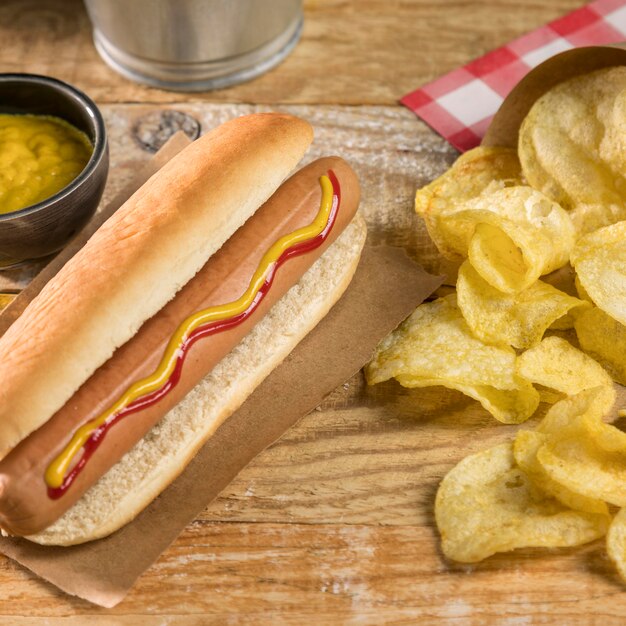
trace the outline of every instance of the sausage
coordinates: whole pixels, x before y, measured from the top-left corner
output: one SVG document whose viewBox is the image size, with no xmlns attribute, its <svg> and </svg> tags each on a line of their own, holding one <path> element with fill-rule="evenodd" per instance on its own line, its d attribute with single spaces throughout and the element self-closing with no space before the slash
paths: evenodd
<svg viewBox="0 0 626 626">
<path fill-rule="evenodd" d="M 359 200 L 359 185 L 355 174 L 341 158 L 331 157 L 317 160 L 293 175 L 274 194 L 223 246 L 185 287 L 156 315 L 144 323 L 136 335 L 124 345 L 81 386 L 74 396 L 41 427 L 18 444 L 0 463 L 0 527 L 10 534 L 27 535 L 39 532 L 54 522 L 127 452 L 225 356 L 232 350 L 281 296 L 285 294 L 339 235 L 355 215 Z M 197 311 L 237 299 L 245 290 L 264 253 L 278 238 L 312 222 L 320 208 L 321 192 L 319 177 L 333 171 L 340 185 L 341 201 L 335 222 L 327 238 L 320 247 L 290 259 L 277 270 L 271 288 L 254 313 L 239 325 L 201 339 L 193 344 L 189 350 L 177 385 L 155 404 L 123 418 L 110 429 L 93 455 L 68 489 L 57 499 L 50 498 L 44 476 L 47 467 L 63 449 L 78 427 L 101 414 L 117 400 L 131 383 L 152 373 L 160 362 L 168 341 L 182 321 Z"/>
</svg>

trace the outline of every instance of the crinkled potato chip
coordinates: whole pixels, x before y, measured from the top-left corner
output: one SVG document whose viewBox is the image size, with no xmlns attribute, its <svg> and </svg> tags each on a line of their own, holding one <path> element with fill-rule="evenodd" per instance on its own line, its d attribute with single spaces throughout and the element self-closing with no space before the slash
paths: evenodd
<svg viewBox="0 0 626 626">
<path fill-rule="evenodd" d="M 611 424 L 604 422 L 603 417 L 607 414 L 605 387 L 598 387 L 585 390 L 559 403 L 561 408 L 555 406 L 546 415 L 538 427 L 538 431 L 551 435 L 556 439 L 567 439 L 580 434 L 581 429 L 585 431 L 583 439 L 590 441 L 607 452 L 621 452 L 626 451 L 626 434 Z"/>
<path fill-rule="evenodd" d="M 524 547 L 562 547 L 580 545 L 594 540 L 606 534 L 610 519 L 609 515 L 572 510 L 536 487 L 515 463 L 511 443 L 506 443 L 467 457 L 451 470 L 442 481 L 436 496 L 435 509 L 436 522 L 441 535 L 443 552 L 448 558 L 465 563 L 477 562 L 494 554 Z"/>
<path fill-rule="evenodd" d="M 560 400 L 564 399 L 565 395 L 563 393 L 543 387 L 539 385 L 536 387 L 540 396 L 540 401 L 546 403 L 550 404 L 554 404 Z"/>
<path fill-rule="evenodd" d="M 614 517 L 608 529 L 606 540 L 607 552 L 610 559 L 615 565 L 620 576 L 625 583 L 626 581 L 626 509 L 622 508 Z"/>
<path fill-rule="evenodd" d="M 571 254 L 571 261 L 576 271 L 581 286 L 595 304 L 620 323 L 626 325 L 626 220 L 598 230 L 578 240 Z"/>
<path fill-rule="evenodd" d="M 551 407 L 537 427 L 536 432 L 551 435 L 557 435 L 561 438 L 566 438 L 580 433 L 579 424 L 580 419 L 584 419 L 601 422 L 603 417 L 606 413 L 606 404 L 605 399 L 606 387 L 602 386 L 587 389 L 563 399 Z"/>
<path fill-rule="evenodd" d="M 501 389 L 515 389 L 519 386 L 515 376 L 515 351 L 510 348 L 486 345 L 472 335 L 456 303 L 456 297 L 451 295 L 421 305 L 390 335 L 382 340 L 366 370 L 368 381 L 373 384 L 401 375 L 441 379 L 476 385 L 489 385 Z"/>
<path fill-rule="evenodd" d="M 465 261 L 459 271 L 457 282 L 458 305 L 469 327 L 478 338 L 487 343 L 509 345 L 519 349 L 526 349 L 541 341 L 545 331 L 575 307 L 588 307 L 589 304 L 566 294 L 546 283 L 538 281 L 526 289 L 516 294 L 506 294 L 494 288 L 479 275 L 469 262 Z"/>
<path fill-rule="evenodd" d="M 570 314 L 567 314 L 557 319 L 549 326 L 549 330 L 561 331 L 565 331 L 570 330 L 574 328 L 574 316 Z"/>
<path fill-rule="evenodd" d="M 462 204 L 466 201 L 479 195 L 494 181 L 499 181 L 507 186 L 519 184 L 521 180 L 521 166 L 515 149 L 506 147 L 495 147 L 479 146 L 463 153 L 445 173 L 424 187 L 417 191 L 415 204 L 417 213 L 424 215 L 431 213 L 438 213 L 454 205 Z"/>
<path fill-rule="evenodd" d="M 574 324 L 578 339 L 583 350 L 602 364 L 616 382 L 626 386 L 626 327 L 597 307 L 593 307 L 577 315 Z"/>
<path fill-rule="evenodd" d="M 548 439 L 549 435 L 536 431 L 521 430 L 517 432 L 514 442 L 513 450 L 516 463 L 535 485 L 548 494 L 552 496 L 571 509 L 608 515 L 609 513 L 606 503 L 595 498 L 586 497 L 571 491 L 553 480 L 545 471 L 537 459 L 537 451 Z"/>
<path fill-rule="evenodd" d="M 459 244 L 455 242 L 457 235 L 442 228 L 438 219 L 442 212 L 462 206 L 469 200 L 489 190 L 494 190 L 507 186 L 521 184 L 521 168 L 516 150 L 509 148 L 479 146 L 461 155 L 448 171 L 428 185 L 417 191 L 415 201 L 416 212 L 423 217 L 432 240 L 443 255 L 457 260 Z M 463 234 L 460 239 L 466 239 Z"/>
<path fill-rule="evenodd" d="M 537 428 L 537 432 L 546 435 L 544 443 L 537 448 L 536 455 L 537 461 L 552 480 L 573 492 L 586 497 L 599 499 L 618 506 L 626 506 L 626 434 L 601 419 L 605 412 L 604 387 L 586 390 L 559 402 L 553 406 Z"/>
<path fill-rule="evenodd" d="M 626 506 L 626 449 L 621 452 L 609 452 L 599 447 L 592 441 L 585 439 L 587 432 L 581 428 L 580 432 L 571 439 L 549 441 L 537 451 L 537 459 L 548 475 L 555 481 L 572 491 L 591 498 L 599 498 L 617 506 Z"/>
<path fill-rule="evenodd" d="M 586 389 L 601 387 L 605 390 L 597 395 L 596 403 L 600 406 L 603 413 L 609 410 L 615 400 L 615 393 L 611 377 L 603 367 L 593 359 L 560 337 L 552 336 L 543 339 L 540 343 L 521 354 L 517 360 L 517 371 L 519 376 L 533 383 L 573 396 Z"/>
<path fill-rule="evenodd" d="M 431 379 L 406 375 L 397 375 L 396 378 L 400 384 L 408 388 L 417 388 L 435 386 L 442 386 L 459 391 L 476 400 L 500 422 L 508 424 L 516 424 L 521 423 L 528 419 L 536 410 L 541 396 L 531 385 L 522 383 L 519 389 L 500 390 L 488 385 L 471 385 L 444 379 Z"/>
<path fill-rule="evenodd" d="M 578 297 L 582 300 L 588 301 L 591 305 L 593 302 L 589 295 L 584 288 L 580 282 L 578 275 L 575 275 L 575 286 Z"/>
<path fill-rule="evenodd" d="M 568 262 L 575 238 L 575 232 L 570 218 L 566 211 L 539 192 L 527 186 L 514 186 L 484 194 L 465 203 L 462 209 L 449 210 L 441 214 L 440 221 L 445 228 L 457 235 L 458 254 L 469 259 L 472 265 L 481 276 L 495 288 L 508 293 L 517 292 L 530 287 L 540 276 L 560 268 Z"/>
<path fill-rule="evenodd" d="M 584 234 L 606 225 L 626 219 L 626 151 L 625 147 L 626 93 L 626 67 L 613 67 L 599 70 L 567 80 L 553 88 L 535 102 L 520 128 L 518 149 L 524 175 L 530 185 L 544 193 L 570 211 L 578 233 Z"/>
<path fill-rule="evenodd" d="M 440 385 L 459 390 L 479 400 L 498 420 L 508 423 L 518 423 L 528 418 L 535 410 L 539 402 L 539 394 L 530 383 L 519 378 L 515 373 L 516 354 L 512 348 L 487 345 L 473 336 L 456 304 L 456 296 L 452 295 L 419 306 L 409 318 L 379 344 L 371 362 L 365 368 L 368 384 L 379 383 L 394 377 L 404 386 L 413 387 Z"/>
<path fill-rule="evenodd" d="M 543 277 L 543 281 L 559 291 L 583 301 L 587 304 L 572 308 L 571 311 L 553 322 L 550 326 L 550 330 L 570 330 L 574 328 L 574 317 L 579 310 L 586 310 L 588 304 L 592 304 L 588 300 L 578 293 L 576 286 L 576 275 L 571 264 L 568 263 L 558 270 Z"/>
</svg>

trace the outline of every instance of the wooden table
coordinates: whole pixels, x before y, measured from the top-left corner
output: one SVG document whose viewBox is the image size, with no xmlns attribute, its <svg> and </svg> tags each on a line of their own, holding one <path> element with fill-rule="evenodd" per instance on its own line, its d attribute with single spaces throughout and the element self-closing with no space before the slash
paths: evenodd
<svg viewBox="0 0 626 626">
<path fill-rule="evenodd" d="M 130 624 L 348 623 L 352 624 L 621 623 L 626 611 L 626 595 L 606 558 L 602 541 L 577 550 L 523 551 L 494 557 L 475 567 L 453 565 L 441 557 L 433 516 L 433 498 L 441 477 L 463 456 L 509 438 L 515 428 L 498 424 L 475 403 L 460 394 L 439 389 L 406 390 L 393 382 L 367 388 L 360 374 L 337 389 L 315 410 L 246 468 L 140 579 L 125 601 L 108 611 L 62 594 L 6 558 L 0 558 L 0 624 Z M 554 0 L 550 3 L 509 0 L 404 0 L 312 0 L 305 2 L 306 16 L 303 40 L 281 67 L 251 83 L 212 94 L 178 94 L 142 87 L 119 77 L 101 62 L 92 46 L 87 16 L 78 0 L 5 0 L 0 7 L 0 71 L 40 72 L 67 80 L 88 92 L 102 107 L 109 128 L 113 171 L 106 193 L 109 198 L 130 178 L 137 162 L 147 158 L 132 132 L 140 117 L 167 109 L 183 110 L 207 128 L 238 113 L 261 109 L 284 109 L 312 120 L 317 134 L 311 157 L 334 150 L 352 161 L 364 182 L 363 206 L 373 241 L 402 245 L 431 271 L 442 267 L 411 207 L 414 190 L 444 170 L 456 155 L 446 143 L 396 102 L 403 93 L 582 4 L 581 0 Z M 17 272 L 3 278 L 4 284 L 23 285 L 29 276 Z"/>
</svg>

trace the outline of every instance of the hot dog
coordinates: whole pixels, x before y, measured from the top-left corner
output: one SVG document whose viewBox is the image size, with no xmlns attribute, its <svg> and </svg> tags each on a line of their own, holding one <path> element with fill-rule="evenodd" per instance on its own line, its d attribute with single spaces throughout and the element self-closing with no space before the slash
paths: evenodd
<svg viewBox="0 0 626 626">
<path fill-rule="evenodd" d="M 240 346 L 273 322 L 279 335 L 281 320 L 267 321 L 278 308 L 306 291 L 302 283 L 321 271 L 323 279 L 317 290 L 333 292 L 318 298 L 309 324 L 298 321 L 299 330 L 292 333 L 294 341 L 324 314 L 341 293 L 354 270 L 364 238 L 363 221 L 354 218 L 359 199 L 358 180 L 347 164 L 337 157 L 315 161 L 290 178 L 244 225 L 240 227 L 169 302 L 144 322 L 139 329 L 82 382 L 81 386 L 38 428 L 21 439 L 0 462 L 0 527 L 10 534 L 24 535 L 43 543 L 76 543 L 108 534 L 130 519 L 177 475 L 191 457 L 188 451 L 170 451 L 157 463 L 170 466 L 157 481 L 146 470 L 134 486 L 130 480 L 121 512 L 116 510 L 120 495 L 108 499 L 109 512 L 80 531 L 57 528 L 78 506 L 101 508 L 97 493 L 111 473 L 152 445 L 154 425 L 162 426 L 184 403 L 191 404 L 186 410 L 199 412 L 189 397 L 232 358 Z M 183 343 L 172 352 L 178 367 L 142 396 L 132 397 L 120 411 L 110 413 L 129 388 L 149 379 L 165 362 L 169 345 L 183 322 L 196 319 L 199 311 L 209 312 L 213 320 L 197 327 L 205 334 L 187 345 Z M 263 377 L 263 366 L 251 374 L 242 373 L 242 393 L 236 393 L 192 441 L 196 450 Z M 251 280 L 269 258 L 272 271 L 250 293 L 250 304 L 244 313 L 223 310 L 223 305 L 243 298 L 250 288 Z M 108 414 L 101 426 L 90 429 L 92 439 L 82 439 L 72 453 L 68 446 L 82 428 Z M 268 356 L 269 369 L 283 358 L 285 345 Z M 344 278 L 327 280 L 323 267 L 335 267 L 335 274 Z M 328 261 L 339 247 L 343 249 L 343 262 Z M 324 217 L 322 207 L 326 201 L 328 214 Z M 80 503 L 92 497 L 92 506 Z M 296 124 L 299 133 L 307 128 Z"/>
</svg>

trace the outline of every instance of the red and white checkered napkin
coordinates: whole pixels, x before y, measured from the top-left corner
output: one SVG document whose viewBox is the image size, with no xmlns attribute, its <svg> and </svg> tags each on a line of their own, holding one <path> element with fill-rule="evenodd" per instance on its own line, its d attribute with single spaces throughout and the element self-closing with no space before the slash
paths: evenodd
<svg viewBox="0 0 626 626">
<path fill-rule="evenodd" d="M 626 0 L 598 0 L 572 12 L 489 53 L 403 97 L 400 102 L 412 110 L 459 150 L 465 151 L 478 145 L 497 109 L 514 86 L 534 67 L 555 54 L 574 47 L 613 43 L 626 40 Z"/>
</svg>

